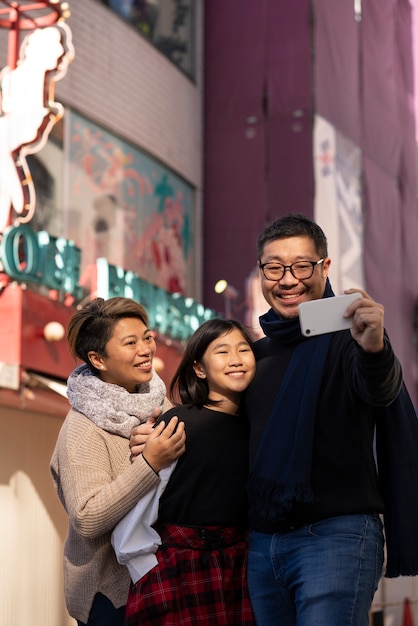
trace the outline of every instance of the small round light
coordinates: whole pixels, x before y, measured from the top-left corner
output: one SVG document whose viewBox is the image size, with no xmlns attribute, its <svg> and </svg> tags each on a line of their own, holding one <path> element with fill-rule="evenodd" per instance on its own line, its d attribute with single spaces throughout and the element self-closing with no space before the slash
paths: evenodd
<svg viewBox="0 0 418 626">
<path fill-rule="evenodd" d="M 222 294 L 226 289 L 228 285 L 227 281 L 224 279 L 219 279 L 215 285 L 214 290 L 217 294 Z"/>
<path fill-rule="evenodd" d="M 53 321 L 46 324 L 43 329 L 43 334 L 46 341 L 50 342 L 54 342 L 62 340 L 65 334 L 64 326 L 60 322 Z"/>
<path fill-rule="evenodd" d="M 163 371 L 165 367 L 165 363 L 164 362 L 161 358 L 157 357 L 154 357 L 153 360 L 153 364 L 154 370 L 158 373 Z"/>
</svg>

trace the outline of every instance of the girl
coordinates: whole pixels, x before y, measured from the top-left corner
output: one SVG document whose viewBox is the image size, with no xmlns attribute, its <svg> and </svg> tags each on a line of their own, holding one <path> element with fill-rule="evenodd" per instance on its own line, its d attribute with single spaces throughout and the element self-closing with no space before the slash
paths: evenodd
<svg viewBox="0 0 418 626">
<path fill-rule="evenodd" d="M 162 541 L 156 552 L 157 562 L 143 577 L 131 583 L 126 612 L 126 626 L 168 626 L 198 623 L 202 625 L 255 625 L 246 585 L 247 537 L 247 502 L 245 489 L 248 467 L 248 424 L 240 414 L 241 396 L 255 374 L 255 361 L 250 337 L 237 321 L 215 319 L 204 323 L 190 339 L 181 362 L 170 386 L 170 397 L 177 406 L 163 415 L 166 424 L 175 415 L 184 423 L 187 436 L 186 452 L 178 461 L 159 502 L 158 519 L 154 527 Z"/>
</svg>

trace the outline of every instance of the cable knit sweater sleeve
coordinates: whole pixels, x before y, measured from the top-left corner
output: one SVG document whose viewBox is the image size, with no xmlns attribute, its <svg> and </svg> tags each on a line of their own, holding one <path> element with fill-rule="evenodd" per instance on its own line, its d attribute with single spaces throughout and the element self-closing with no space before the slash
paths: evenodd
<svg viewBox="0 0 418 626">
<path fill-rule="evenodd" d="M 69 517 L 69 521 L 75 532 L 81 537 L 88 539 L 95 539 L 111 531 L 120 520 L 137 502 L 146 493 L 160 481 L 159 477 L 140 456 L 132 465 L 129 461 L 130 452 L 127 439 L 104 431 L 83 415 L 71 409 L 64 423 L 58 438 L 51 462 L 51 472 L 59 497 Z"/>
</svg>

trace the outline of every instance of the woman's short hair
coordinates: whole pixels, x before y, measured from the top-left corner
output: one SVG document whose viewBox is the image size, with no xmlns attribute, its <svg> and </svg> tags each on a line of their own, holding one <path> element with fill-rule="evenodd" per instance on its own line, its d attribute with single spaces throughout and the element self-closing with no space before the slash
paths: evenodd
<svg viewBox="0 0 418 626">
<path fill-rule="evenodd" d="M 74 314 L 69 323 L 67 330 L 67 338 L 71 354 L 76 359 L 77 357 L 83 361 L 94 371 L 94 367 L 90 362 L 88 355 L 92 351 L 104 356 L 106 355 L 106 345 L 112 336 L 115 324 L 122 318 L 136 318 L 142 321 L 148 328 L 148 314 L 143 306 L 130 298 L 120 297 L 115 297 L 109 299 L 97 298 L 87 304 Z"/>
</svg>

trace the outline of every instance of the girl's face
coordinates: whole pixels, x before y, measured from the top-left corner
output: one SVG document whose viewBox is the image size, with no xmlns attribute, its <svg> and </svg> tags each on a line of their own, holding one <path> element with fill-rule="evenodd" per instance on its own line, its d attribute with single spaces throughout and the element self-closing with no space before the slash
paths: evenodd
<svg viewBox="0 0 418 626">
<path fill-rule="evenodd" d="M 235 328 L 229 332 L 225 333 L 209 344 L 200 362 L 194 364 L 194 368 L 196 375 L 201 378 L 206 378 L 209 390 L 209 399 L 214 400 L 228 400 L 238 405 L 242 393 L 248 386 L 254 377 L 256 365 L 253 351 L 245 338 L 239 330 Z"/>
<path fill-rule="evenodd" d="M 112 336 L 106 345 L 106 356 L 101 356 L 94 352 L 89 353 L 89 357 L 94 366 L 98 369 L 100 378 L 105 382 L 121 386 L 131 393 L 135 392 L 138 385 L 149 382 L 152 377 L 152 363 L 156 348 L 155 340 L 150 329 L 138 318 L 122 318 L 115 324 Z"/>
</svg>

